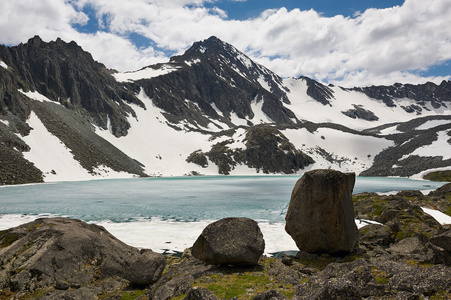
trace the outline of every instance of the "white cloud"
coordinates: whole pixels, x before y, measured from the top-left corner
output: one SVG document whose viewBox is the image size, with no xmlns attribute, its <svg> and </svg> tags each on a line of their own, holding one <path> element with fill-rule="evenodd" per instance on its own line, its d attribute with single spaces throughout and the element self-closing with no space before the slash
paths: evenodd
<svg viewBox="0 0 451 300">
<path fill-rule="evenodd" d="M 451 59 L 451 0 L 406 0 L 403 5 L 385 9 L 369 9 L 352 17 L 324 17 L 313 10 L 303 11 L 296 9 L 289 11 L 285 8 L 268 10 L 255 18 L 242 21 L 229 19 L 226 12 L 214 6 L 216 0 L 73 0 L 69 1 L 57 0 L 34 1 L 30 0 L 3 1 L 0 5 L 0 43 L 12 44 L 25 41 L 36 34 L 48 40 L 59 36 L 67 41 L 74 40 L 93 54 L 94 58 L 113 68 L 121 70 L 130 70 L 167 59 L 164 53 L 153 48 L 139 49 L 126 38 L 131 33 L 137 33 L 152 40 L 158 49 L 181 53 L 194 42 L 215 35 L 233 45 L 280 75 L 286 77 L 304 75 L 347 86 L 354 85 L 387 84 L 397 81 L 417 83 L 432 80 L 436 82 L 446 78 L 423 78 L 418 71 Z M 105 27 L 96 34 L 80 34 L 73 27 L 73 23 L 86 24 L 88 18 L 81 10 L 87 7 L 94 9 L 97 19 Z"/>
</svg>

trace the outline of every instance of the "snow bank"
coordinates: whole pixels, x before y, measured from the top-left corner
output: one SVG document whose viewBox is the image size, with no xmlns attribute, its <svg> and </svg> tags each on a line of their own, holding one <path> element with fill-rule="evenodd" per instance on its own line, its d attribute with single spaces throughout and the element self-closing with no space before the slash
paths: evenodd
<svg viewBox="0 0 451 300">
<path fill-rule="evenodd" d="M 61 105 L 59 102 L 53 101 L 36 91 L 31 92 L 33 91 L 24 92 L 23 90 L 19 89 L 18 91 L 30 98 L 41 102 L 50 102 L 56 104 Z"/>
<path fill-rule="evenodd" d="M 422 210 L 426 213 L 433 217 L 435 219 L 441 224 L 443 225 L 447 224 L 451 224 L 451 216 L 449 216 L 441 212 L 440 211 L 422 207 Z"/>
<path fill-rule="evenodd" d="M 84 169 L 74 157 L 70 150 L 55 136 L 49 132 L 36 114 L 32 111 L 27 122 L 32 129 L 29 135 L 22 137 L 25 143 L 29 145 L 32 150 L 23 153 L 24 157 L 35 164 L 43 173 L 45 182 L 64 181 L 71 181 L 92 180 L 98 178 L 131 178 L 132 175 L 122 172 L 117 172 L 105 166 L 100 166 L 95 169 L 93 174 L 89 173 L 88 170 Z"/>
</svg>

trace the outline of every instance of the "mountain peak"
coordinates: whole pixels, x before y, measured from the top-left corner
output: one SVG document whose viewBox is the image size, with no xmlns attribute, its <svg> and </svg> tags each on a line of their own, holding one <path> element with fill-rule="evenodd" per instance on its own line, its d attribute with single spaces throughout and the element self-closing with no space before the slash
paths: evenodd
<svg viewBox="0 0 451 300">
<path fill-rule="evenodd" d="M 220 39 L 215 36 L 211 36 L 211 37 L 207 39 L 202 41 L 196 42 L 187 50 L 183 56 L 196 56 L 205 55 L 207 56 L 220 54 L 225 52 L 230 53 L 240 53 L 233 46 L 229 44 L 224 42 Z"/>
</svg>

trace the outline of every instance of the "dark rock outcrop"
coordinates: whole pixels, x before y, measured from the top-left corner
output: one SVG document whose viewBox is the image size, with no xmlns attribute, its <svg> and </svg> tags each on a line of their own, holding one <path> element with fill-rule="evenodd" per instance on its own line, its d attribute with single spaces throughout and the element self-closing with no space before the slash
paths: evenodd
<svg viewBox="0 0 451 300">
<path fill-rule="evenodd" d="M 205 228 L 192 247 L 192 255 L 197 258 L 204 261 L 209 264 L 216 265 L 253 265 L 257 264 L 259 259 L 264 252 L 265 244 L 261 231 L 258 225 L 254 220 L 247 218 L 225 218 L 210 224 Z"/>
<path fill-rule="evenodd" d="M 351 198 L 355 180 L 355 174 L 351 173 L 346 174 L 333 170 L 313 170 L 305 173 L 302 178 L 298 180 L 293 190 L 286 216 L 286 232 L 291 235 L 299 249 L 313 253 L 322 253 L 349 252 L 353 250 L 357 240 L 358 231 L 354 219 L 354 210 Z"/>
<path fill-rule="evenodd" d="M 354 108 L 355 109 L 350 109 L 341 113 L 351 118 L 356 119 L 356 118 L 365 120 L 370 121 L 376 121 L 380 119 L 371 111 L 365 109 L 360 105 L 353 104 Z"/>
<path fill-rule="evenodd" d="M 208 162 L 207 157 L 218 166 L 218 173 L 228 175 L 239 164 L 243 164 L 255 169 L 259 173 L 269 174 L 274 173 L 292 174 L 297 172 L 314 163 L 314 161 L 311 157 L 295 147 L 280 130 L 269 126 L 257 126 L 247 129 L 246 135 L 243 141 L 245 144 L 245 149 L 238 148 L 236 149 L 229 148 L 229 144 L 234 142 L 232 139 L 220 142 L 212 146 L 211 150 L 205 153 L 198 150 L 190 154 L 186 161 L 205 167 L 208 166 Z"/>
<path fill-rule="evenodd" d="M 362 88 L 354 88 L 354 90 L 363 92 L 370 97 L 383 101 L 387 106 L 392 107 L 396 106 L 396 100 L 398 99 L 409 98 L 417 101 L 417 105 L 414 105 L 404 108 L 408 112 L 415 112 L 423 110 L 430 110 L 427 106 L 428 103 L 436 108 L 443 106 L 448 107 L 451 97 L 451 81 L 443 81 L 440 85 L 430 82 L 423 84 L 416 85 L 395 83 L 393 86 L 374 86 Z"/>
<path fill-rule="evenodd" d="M 334 98 L 333 94 L 333 90 L 326 86 L 314 80 L 304 76 L 299 77 L 299 79 L 306 81 L 307 87 L 307 95 L 308 95 L 317 101 L 324 105 L 330 105 L 330 101 L 329 100 Z"/>
<path fill-rule="evenodd" d="M 92 56 L 74 42 L 66 43 L 60 39 L 49 43 L 44 42 L 40 37 L 36 36 L 26 43 L 13 47 L 7 47 L 0 45 L 0 59 L 9 66 L 16 82 L 16 91 L 6 90 L 8 97 L 19 98 L 17 88 L 27 91 L 36 91 L 54 101 L 62 104 L 66 107 L 83 114 L 100 127 L 107 129 L 108 120 L 110 120 L 112 132 L 118 137 L 126 135 L 130 125 L 127 120 L 127 114 L 135 115 L 128 103 L 133 103 L 144 107 L 143 103 L 130 91 L 115 80 L 110 71 L 104 65 L 93 60 Z M 4 105 L 11 106 L 3 101 L 8 100 L 4 97 L 0 99 L 0 106 Z M 0 96 L 4 93 L 0 87 Z"/>
<path fill-rule="evenodd" d="M 95 286 L 98 281 L 109 279 L 111 283 L 115 282 L 122 286 L 121 282 L 125 279 L 133 284 L 147 285 L 152 283 L 160 277 L 165 266 L 165 258 L 160 254 L 153 253 L 151 250 L 141 251 L 118 240 L 103 228 L 96 225 L 91 225 L 78 220 L 62 218 L 49 218 L 47 219 L 38 219 L 32 222 L 1 232 L 0 239 L 0 262 L 2 267 L 0 271 L 0 286 L 3 290 L 8 288 L 15 293 L 32 293 L 36 290 L 54 286 L 61 291 L 72 288 Z"/>
</svg>

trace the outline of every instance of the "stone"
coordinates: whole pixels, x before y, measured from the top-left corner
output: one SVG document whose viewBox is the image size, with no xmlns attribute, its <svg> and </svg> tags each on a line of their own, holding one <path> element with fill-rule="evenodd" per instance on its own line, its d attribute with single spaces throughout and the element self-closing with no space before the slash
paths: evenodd
<svg viewBox="0 0 451 300">
<path fill-rule="evenodd" d="M 155 281 L 160 277 L 165 263 L 165 256 L 148 251 L 141 251 L 118 240 L 102 227 L 92 224 L 88 224 L 79 220 L 63 218 L 43 218 L 2 232 L 0 239 L 0 263 L 3 267 L 0 271 L 0 289 L 9 288 L 15 292 L 30 292 L 51 286 L 61 290 L 71 287 L 80 287 L 87 286 L 101 280 L 113 278 L 127 279 L 126 271 L 133 271 L 137 274 L 143 275 L 144 280 Z M 136 266 L 137 262 L 145 264 L 142 270 Z M 3 241 L 6 237 L 8 242 Z"/>
<path fill-rule="evenodd" d="M 279 292 L 275 290 L 269 290 L 259 294 L 252 299 L 255 300 L 284 300 L 288 299 L 288 298 Z"/>
<path fill-rule="evenodd" d="M 307 282 L 299 285 L 295 293 L 292 298 L 293 300 L 308 299 L 329 299 L 354 300 L 359 300 L 362 298 L 360 294 L 354 285 L 352 281 L 342 278 L 332 278 L 311 282 Z"/>
<path fill-rule="evenodd" d="M 307 172 L 297 182 L 293 190 L 286 216 L 286 223 L 285 230 L 293 239 L 300 250 L 312 253 L 325 253 L 352 252 L 357 241 L 358 233 L 357 227 L 355 223 L 355 218 L 352 200 L 352 193 L 355 181 L 355 173 L 344 173 L 333 170 L 326 170 L 320 169 Z"/>
<path fill-rule="evenodd" d="M 200 287 L 194 287 L 190 289 L 187 295 L 184 299 L 185 300 L 217 300 L 217 298 L 212 292 L 207 289 Z"/>
<path fill-rule="evenodd" d="M 262 233 L 258 225 L 254 220 L 247 218 L 225 218 L 210 224 L 205 228 L 192 247 L 192 253 L 194 257 L 212 265 L 256 265 L 259 259 L 264 252 L 265 244 Z"/>
<path fill-rule="evenodd" d="M 449 230 L 445 232 L 445 233 L 431 237 L 430 242 L 436 246 L 437 246 L 445 250 L 446 251 L 451 252 L 451 230 Z"/>
<path fill-rule="evenodd" d="M 146 286 L 151 284 L 157 281 L 161 276 L 164 270 L 166 264 L 166 260 L 164 256 L 160 254 L 154 252 L 148 249 L 143 250 L 145 251 L 141 251 L 141 255 L 131 264 L 125 273 L 125 278 L 131 282 L 131 284 L 141 286 Z"/>
</svg>

